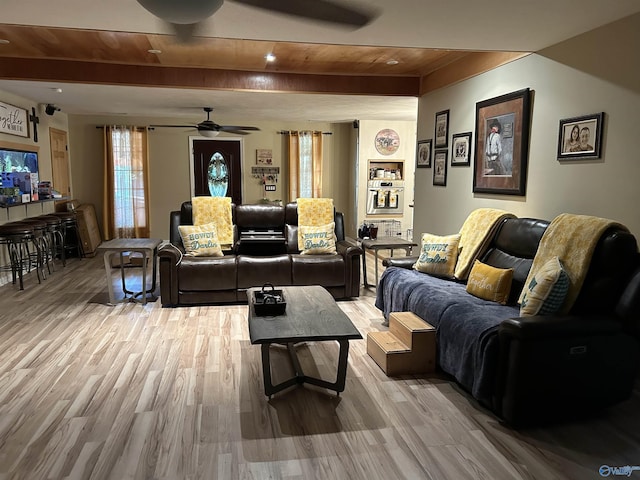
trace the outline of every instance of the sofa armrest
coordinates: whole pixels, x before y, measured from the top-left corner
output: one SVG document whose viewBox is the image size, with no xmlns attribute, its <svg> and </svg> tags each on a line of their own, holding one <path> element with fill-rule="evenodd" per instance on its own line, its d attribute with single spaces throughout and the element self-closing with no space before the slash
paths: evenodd
<svg viewBox="0 0 640 480">
<path fill-rule="evenodd" d="M 160 282 L 161 302 L 163 306 L 176 306 L 178 303 L 178 271 L 184 252 L 179 248 L 172 244 L 165 244 L 158 250 Z"/>
<path fill-rule="evenodd" d="M 171 211 L 170 213 L 169 242 L 177 246 L 182 246 L 182 240 L 179 231 L 180 222 L 181 218 L 181 211 Z"/>
<path fill-rule="evenodd" d="M 615 316 L 575 316 L 536 316 L 504 320 L 499 327 L 499 358 L 497 365 L 494 410 L 514 427 L 537 425 L 579 417 L 607 407 L 627 398 L 631 393 L 637 373 L 639 357 L 638 341 L 622 331 L 622 326 Z"/>
<path fill-rule="evenodd" d="M 361 247 L 357 245 L 356 241 L 350 238 L 345 239 L 336 242 L 336 249 L 337 253 L 345 257 L 349 256 L 350 257 L 355 255 L 360 256 L 363 252 Z"/>
<path fill-rule="evenodd" d="M 383 266 L 388 267 L 393 266 L 408 269 L 413 269 L 413 266 L 419 257 L 417 256 L 406 256 L 404 257 L 390 257 L 383 260 Z"/>
<path fill-rule="evenodd" d="M 499 325 L 499 335 L 513 337 L 523 340 L 601 335 L 610 335 L 622 331 L 622 325 L 615 317 L 607 316 L 560 316 L 549 315 L 545 316 L 534 316 L 506 319 Z"/>
<path fill-rule="evenodd" d="M 360 289 L 360 262 L 363 252 L 362 248 L 357 245 L 356 241 L 350 238 L 346 238 L 336 242 L 336 252 L 344 258 L 345 270 L 345 295 L 348 297 L 358 297 Z"/>
</svg>

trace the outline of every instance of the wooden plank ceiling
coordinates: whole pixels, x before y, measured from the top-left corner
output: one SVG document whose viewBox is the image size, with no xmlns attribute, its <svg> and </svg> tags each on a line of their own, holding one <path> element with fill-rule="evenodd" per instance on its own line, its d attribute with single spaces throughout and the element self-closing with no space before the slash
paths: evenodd
<svg viewBox="0 0 640 480">
<path fill-rule="evenodd" d="M 6 68 L 0 69 L 0 78 L 115 84 L 207 88 L 263 90 L 357 94 L 404 95 L 420 96 L 430 85 L 441 86 L 438 76 L 450 83 L 480 72 L 471 71 L 464 65 L 480 65 L 485 71 L 520 56 L 524 53 L 501 52 L 498 56 L 492 53 L 414 48 L 355 46 L 209 38 L 201 38 L 187 44 L 178 44 L 173 36 L 163 35 L 0 24 L 0 38 L 10 42 L 0 45 L 0 58 Z M 267 62 L 264 56 L 272 52 L 276 57 L 276 62 Z M 157 49 L 162 53 L 149 53 Z"/>
</svg>

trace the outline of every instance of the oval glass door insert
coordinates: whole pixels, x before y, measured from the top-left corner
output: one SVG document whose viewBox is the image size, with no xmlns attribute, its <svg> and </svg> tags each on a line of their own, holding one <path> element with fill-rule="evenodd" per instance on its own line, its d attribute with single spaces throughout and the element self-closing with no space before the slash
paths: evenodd
<svg viewBox="0 0 640 480">
<path fill-rule="evenodd" d="M 229 178 L 227 161 L 220 152 L 215 152 L 210 159 L 208 167 L 208 185 L 211 196 L 216 197 L 222 197 L 227 196 L 227 193 L 229 185 Z"/>
</svg>

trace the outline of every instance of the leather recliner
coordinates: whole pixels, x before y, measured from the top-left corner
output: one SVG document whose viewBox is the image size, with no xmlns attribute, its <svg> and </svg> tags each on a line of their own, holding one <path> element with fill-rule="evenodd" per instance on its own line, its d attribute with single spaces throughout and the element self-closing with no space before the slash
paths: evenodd
<svg viewBox="0 0 640 480">
<path fill-rule="evenodd" d="M 322 285 L 337 299 L 359 296 L 361 249 L 354 240 L 345 237 L 343 213 L 334 212 L 337 255 L 301 255 L 297 242 L 298 217 L 296 203 L 290 203 L 285 206 L 269 205 L 232 205 L 232 219 L 234 227 L 234 245 L 223 257 L 193 256 L 186 255 L 178 227 L 192 224 L 192 202 L 183 202 L 180 211 L 170 212 L 170 244 L 159 249 L 161 301 L 163 306 L 195 305 L 240 302 L 246 301 L 246 289 L 270 283 L 278 286 L 297 285 Z"/>
</svg>

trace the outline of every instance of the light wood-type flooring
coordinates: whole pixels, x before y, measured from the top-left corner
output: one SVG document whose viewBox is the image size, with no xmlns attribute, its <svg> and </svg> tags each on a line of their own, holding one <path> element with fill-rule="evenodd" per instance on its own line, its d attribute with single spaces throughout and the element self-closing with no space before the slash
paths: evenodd
<svg viewBox="0 0 640 480">
<path fill-rule="evenodd" d="M 346 389 L 340 396 L 312 386 L 292 388 L 269 399 L 263 395 L 260 347 L 249 344 L 245 305 L 163 309 L 157 300 L 146 305 L 127 303 L 109 307 L 102 257 L 71 260 L 39 285 L 33 276 L 26 277 L 24 292 L 9 284 L 0 288 L 0 479 L 382 479 L 492 479 L 597 479 L 599 466 L 640 466 L 640 394 L 590 420 L 515 432 L 481 407 L 445 375 L 388 378 L 366 353 L 366 340 L 351 341 Z M 338 347 L 333 341 L 300 345 L 301 362 L 309 374 L 334 378 Z M 374 289 L 363 290 L 360 299 L 338 302 L 362 334 L 381 329 L 382 314 L 374 307 Z M 283 356 L 276 353 L 273 367 L 276 378 L 284 379 L 290 370 Z"/>
</svg>

